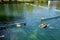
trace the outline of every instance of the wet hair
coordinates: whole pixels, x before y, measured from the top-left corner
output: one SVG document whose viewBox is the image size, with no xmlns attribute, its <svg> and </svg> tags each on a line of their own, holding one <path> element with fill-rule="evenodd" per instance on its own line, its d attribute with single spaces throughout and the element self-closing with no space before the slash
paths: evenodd
<svg viewBox="0 0 60 40">
<path fill-rule="evenodd" d="M 26 23 L 24 23 L 24 26 L 26 26 Z"/>
</svg>

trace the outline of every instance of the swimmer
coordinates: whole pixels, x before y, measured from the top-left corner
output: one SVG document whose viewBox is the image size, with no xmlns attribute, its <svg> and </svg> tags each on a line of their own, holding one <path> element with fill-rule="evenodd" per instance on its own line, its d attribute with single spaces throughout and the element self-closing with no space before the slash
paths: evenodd
<svg viewBox="0 0 60 40">
<path fill-rule="evenodd" d="M 23 26 L 19 23 L 16 23 L 17 28 L 18 27 L 19 27 Z"/>
<path fill-rule="evenodd" d="M 16 23 L 16 25 L 17 27 L 26 26 L 26 23 Z"/>
<path fill-rule="evenodd" d="M 46 28 L 48 26 L 45 24 L 41 24 L 40 27 L 42 28 Z"/>
<path fill-rule="evenodd" d="M 45 20 L 46 18 L 45 17 L 41 17 L 41 20 Z"/>
<path fill-rule="evenodd" d="M 0 38 L 5 37 L 5 35 L 1 35 Z"/>
</svg>

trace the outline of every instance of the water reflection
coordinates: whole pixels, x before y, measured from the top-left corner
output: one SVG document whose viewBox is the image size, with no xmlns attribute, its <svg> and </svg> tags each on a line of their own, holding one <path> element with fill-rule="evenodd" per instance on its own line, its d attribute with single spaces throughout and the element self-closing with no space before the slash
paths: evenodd
<svg viewBox="0 0 60 40">
<path fill-rule="evenodd" d="M 32 13 L 33 9 L 33 6 L 29 4 L 27 7 L 27 9 L 30 10 L 28 11 Z"/>
<path fill-rule="evenodd" d="M 0 10 L 1 8 L 0 13 L 0 22 L 4 24 L 14 21 L 16 19 L 22 18 L 20 19 L 24 18 L 23 10 L 25 10 L 23 8 L 25 7 L 21 4 L 2 4 L 4 5 L 0 4 Z"/>
<path fill-rule="evenodd" d="M 38 6 L 30 5 L 29 3 L 27 6 L 26 4 L 4 4 L 3 7 L 1 9 L 4 10 L 1 13 L 2 16 L 1 16 L 1 20 L 3 20 L 3 23 L 4 23 L 4 20 L 5 22 L 13 22 L 12 24 L 6 27 L 11 27 L 11 28 L 7 28 L 7 32 L 9 37 L 8 37 L 10 40 L 44 40 L 45 39 L 45 40 L 55 40 L 55 38 L 59 39 L 60 36 L 57 35 L 60 35 L 59 33 L 60 32 L 59 30 L 60 30 L 60 26 L 59 25 L 60 25 L 60 18 L 55 19 L 55 18 L 52 17 L 55 17 L 59 15 L 55 13 L 55 8 L 52 7 L 52 8 L 49 8 L 47 7 L 47 9 L 42 7 L 38 7 Z M 42 23 L 49 24 L 49 26 L 44 29 L 39 27 L 40 24 Z M 41 19 L 43 17 L 48 19 L 49 18 L 49 20 L 44 20 L 44 21 L 41 21 Z M 25 26 L 20 27 L 20 24 L 22 22 L 24 23 L 25 22 L 26 24 L 22 24 L 25 25 Z M 18 28 L 14 22 L 19 23 L 17 24 L 18 25 Z M 50 18 L 52 18 L 51 20 Z M 4 13 L 6 13 L 4 14 Z M 12 27 L 14 27 L 12 28 Z M 3 14 L 2 13 L 3 13 Z M 17 22 L 16 21 L 17 21 Z M 14 24 L 13 23 L 14 23 Z M 53 38 L 54 37 L 54 38 Z M 58 37 L 58 38 L 57 38 Z"/>
</svg>

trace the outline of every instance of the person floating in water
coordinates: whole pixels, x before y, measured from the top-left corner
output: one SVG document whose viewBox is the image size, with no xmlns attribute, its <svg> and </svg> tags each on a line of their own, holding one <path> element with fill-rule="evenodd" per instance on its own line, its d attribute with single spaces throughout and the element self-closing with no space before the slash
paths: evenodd
<svg viewBox="0 0 60 40">
<path fill-rule="evenodd" d="M 16 25 L 17 27 L 26 26 L 26 23 L 16 23 Z"/>
<path fill-rule="evenodd" d="M 41 29 L 42 28 L 46 28 L 48 26 L 45 24 L 40 24 Z"/>
</svg>

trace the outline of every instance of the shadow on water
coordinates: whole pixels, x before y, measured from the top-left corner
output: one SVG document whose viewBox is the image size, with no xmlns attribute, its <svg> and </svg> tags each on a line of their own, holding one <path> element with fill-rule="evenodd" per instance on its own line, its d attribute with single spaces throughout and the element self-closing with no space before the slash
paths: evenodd
<svg viewBox="0 0 60 40">
<path fill-rule="evenodd" d="M 0 10 L 1 8 L 0 13 L 0 24 L 5 24 L 3 25 L 7 24 L 12 23 L 10 22 L 17 21 L 19 19 L 24 19 L 23 9 L 24 11 L 23 6 L 25 5 L 19 4 L 2 4 L 4 5 L 0 4 Z"/>
</svg>

